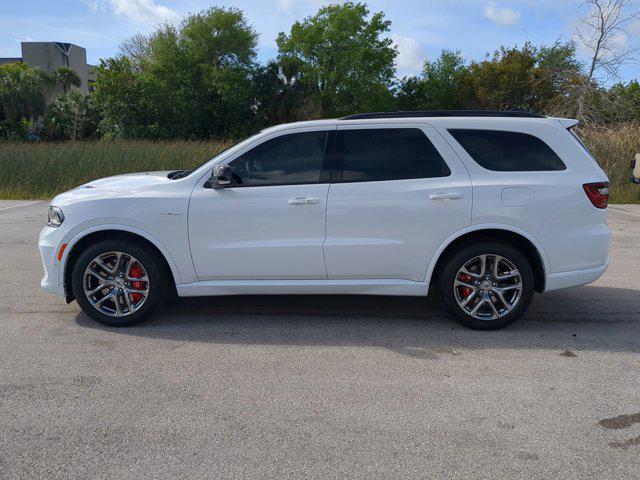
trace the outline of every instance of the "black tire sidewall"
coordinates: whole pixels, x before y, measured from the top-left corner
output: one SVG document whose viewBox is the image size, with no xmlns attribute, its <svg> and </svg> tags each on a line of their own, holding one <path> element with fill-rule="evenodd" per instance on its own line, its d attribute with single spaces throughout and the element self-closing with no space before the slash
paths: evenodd
<svg viewBox="0 0 640 480">
<path fill-rule="evenodd" d="M 137 244 L 127 240 L 114 239 L 101 241 L 86 248 L 79 256 L 72 269 L 72 290 L 76 300 L 86 314 L 93 319 L 102 324 L 114 327 L 124 327 L 131 326 L 141 323 L 163 300 L 167 287 L 166 274 L 159 259 L 152 252 Z M 84 294 L 83 277 L 85 270 L 89 263 L 99 255 L 111 251 L 119 251 L 131 255 L 141 262 L 148 275 L 150 287 L 149 294 L 144 304 L 133 314 L 123 317 L 112 317 L 102 313 L 95 309 Z"/>
<path fill-rule="evenodd" d="M 516 248 L 508 244 L 497 242 L 485 242 L 467 245 L 451 256 L 446 263 L 444 268 L 439 276 L 437 285 L 440 301 L 450 314 L 462 325 L 479 330 L 491 330 L 506 327 L 522 316 L 530 304 L 535 288 L 534 274 L 530 263 L 524 255 Z M 455 298 L 453 287 L 456 274 L 463 265 L 471 259 L 481 254 L 493 254 L 502 256 L 512 262 L 520 272 L 523 284 L 522 296 L 516 308 L 508 314 L 496 320 L 478 320 L 465 313 L 459 306 Z"/>
</svg>

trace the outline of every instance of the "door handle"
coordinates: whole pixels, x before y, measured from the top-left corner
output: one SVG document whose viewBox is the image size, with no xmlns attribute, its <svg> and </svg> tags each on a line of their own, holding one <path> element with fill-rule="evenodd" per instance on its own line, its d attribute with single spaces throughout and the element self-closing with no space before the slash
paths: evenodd
<svg viewBox="0 0 640 480">
<path fill-rule="evenodd" d="M 288 204 L 293 205 L 306 205 L 315 204 L 319 203 L 317 198 L 309 197 L 296 197 L 296 198 L 289 199 Z"/>
<path fill-rule="evenodd" d="M 437 194 L 432 194 L 428 197 L 432 200 L 456 200 L 461 198 L 461 195 L 458 193 L 435 193 Z"/>
</svg>

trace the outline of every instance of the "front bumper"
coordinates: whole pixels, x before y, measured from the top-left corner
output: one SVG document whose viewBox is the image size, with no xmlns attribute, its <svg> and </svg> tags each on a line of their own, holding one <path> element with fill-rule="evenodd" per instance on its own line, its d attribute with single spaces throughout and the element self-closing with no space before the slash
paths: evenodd
<svg viewBox="0 0 640 480">
<path fill-rule="evenodd" d="M 640 178 L 637 178 L 633 176 L 630 176 L 629 179 L 629 181 L 636 184 L 640 184 Z"/>
<path fill-rule="evenodd" d="M 60 250 L 65 233 L 61 227 L 56 228 L 45 226 L 40 232 L 38 244 L 44 271 L 44 275 L 41 281 L 41 287 L 47 292 L 62 296 L 65 296 L 64 286 L 61 271 L 61 263 L 57 257 Z"/>
</svg>

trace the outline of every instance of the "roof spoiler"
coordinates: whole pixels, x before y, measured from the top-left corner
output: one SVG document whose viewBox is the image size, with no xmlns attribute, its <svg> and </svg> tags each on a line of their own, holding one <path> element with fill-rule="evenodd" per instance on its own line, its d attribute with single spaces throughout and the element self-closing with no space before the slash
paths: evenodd
<svg viewBox="0 0 640 480">
<path fill-rule="evenodd" d="M 576 119 L 564 118 L 555 118 L 562 126 L 568 130 L 570 130 L 574 127 L 578 125 L 579 125 L 580 121 Z"/>
</svg>

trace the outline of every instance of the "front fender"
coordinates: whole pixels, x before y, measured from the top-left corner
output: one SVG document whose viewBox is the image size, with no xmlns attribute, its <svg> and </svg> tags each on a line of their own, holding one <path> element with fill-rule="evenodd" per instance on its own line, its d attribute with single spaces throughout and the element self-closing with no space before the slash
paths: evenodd
<svg viewBox="0 0 640 480">
<path fill-rule="evenodd" d="M 140 236 L 153 244 L 159 250 L 166 260 L 176 283 L 182 283 L 180 272 L 174 259 L 169 250 L 156 237 L 141 229 L 130 225 L 118 223 L 110 223 L 91 226 L 85 228 L 77 227 L 66 234 L 61 241 L 57 251 L 66 243 L 67 245 L 58 264 L 58 271 L 57 273 L 59 285 L 64 285 L 64 278 L 66 267 L 70 254 L 77 243 L 90 234 L 102 231 L 120 231 L 129 233 Z"/>
</svg>

